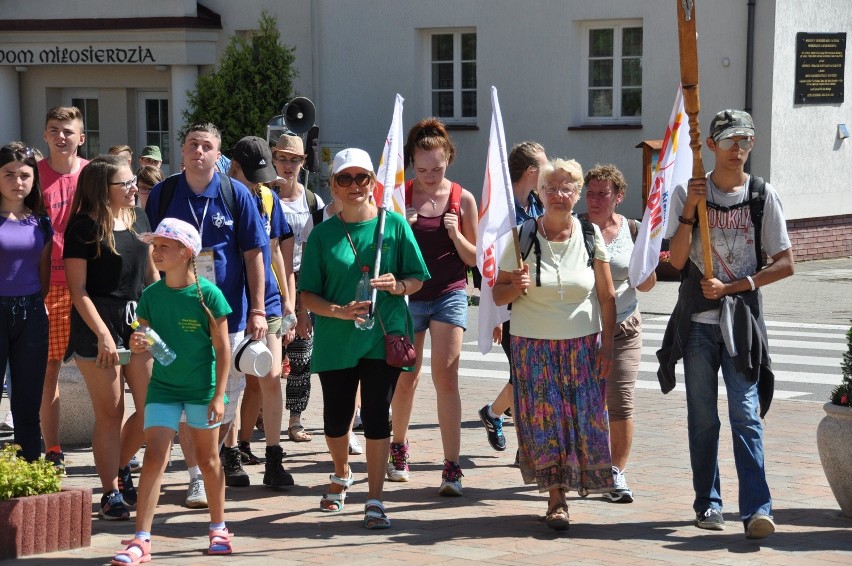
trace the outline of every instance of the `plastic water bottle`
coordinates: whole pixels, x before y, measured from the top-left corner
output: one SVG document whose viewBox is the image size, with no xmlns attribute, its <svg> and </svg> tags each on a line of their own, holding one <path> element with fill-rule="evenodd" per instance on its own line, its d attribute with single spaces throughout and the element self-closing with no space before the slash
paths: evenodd
<svg viewBox="0 0 852 566">
<path fill-rule="evenodd" d="M 147 326 L 140 325 L 138 321 L 133 321 L 130 326 L 135 330 L 144 334 L 149 344 L 149 350 L 154 358 L 163 366 L 169 366 L 176 358 L 176 354 L 161 338 L 153 329 Z"/>
<path fill-rule="evenodd" d="M 282 333 L 286 333 L 296 326 L 297 322 L 297 318 L 295 314 L 289 313 L 282 318 Z"/>
<path fill-rule="evenodd" d="M 362 272 L 361 277 L 356 288 L 355 300 L 359 302 L 364 301 L 370 301 L 372 297 L 372 292 L 373 288 L 370 284 L 369 266 L 364 266 L 361 268 Z M 356 319 L 355 324 L 356 328 L 363 330 L 368 330 L 372 328 L 375 322 L 371 314 L 365 314 L 361 316 L 365 322 L 359 323 Z"/>
</svg>

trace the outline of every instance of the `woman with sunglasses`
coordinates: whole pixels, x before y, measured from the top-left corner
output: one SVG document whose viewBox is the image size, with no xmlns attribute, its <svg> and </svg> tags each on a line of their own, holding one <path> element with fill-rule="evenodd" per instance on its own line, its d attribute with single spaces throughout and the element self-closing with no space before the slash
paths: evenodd
<svg viewBox="0 0 852 566">
<path fill-rule="evenodd" d="M 48 323 L 44 300 L 49 288 L 50 264 L 53 230 L 43 202 L 34 151 L 21 145 L 10 145 L 0 148 L 0 367 L 4 373 L 8 363 L 10 370 L 10 386 L 14 391 L 11 401 L 14 424 L 14 443 L 20 446 L 20 455 L 30 462 L 37 460 L 41 453 L 41 443 L 39 411 L 47 362 L 48 342 Z"/>
<path fill-rule="evenodd" d="M 130 324 L 135 320 L 135 307 L 144 287 L 160 278 L 151 257 L 149 245 L 139 240 L 138 234 L 151 231 L 145 212 L 134 207 L 137 190 L 136 179 L 127 160 L 118 156 L 99 156 L 88 164 L 81 172 L 71 209 L 71 216 L 65 234 L 64 262 L 72 303 L 70 336 L 65 360 L 74 359 L 83 376 L 93 405 L 95 420 L 92 443 L 96 467 L 103 488 L 99 516 L 106 520 L 125 520 L 129 518 L 128 505 L 135 506 L 136 494 L 128 463 L 144 441 L 142 409 L 145 405 L 147 387 L 152 368 L 151 356 L 129 355 Z M 123 424 L 125 378 L 130 388 L 137 411 Z"/>
<path fill-rule="evenodd" d="M 411 230 L 403 217 L 391 212 L 386 214 L 379 277 L 370 279 L 370 285 L 378 291 L 375 305 L 356 299 L 356 291 L 364 269 L 372 274 L 376 256 L 378 210 L 370 200 L 377 182 L 370 157 L 364 150 L 350 148 L 337 153 L 331 165 L 331 187 L 334 200 L 341 208 L 338 214 L 314 228 L 305 246 L 299 286 L 303 305 L 316 315 L 316 330 L 311 370 L 319 374 L 324 400 L 323 417 L 326 440 L 334 465 L 330 488 L 320 501 L 320 510 L 327 512 L 343 511 L 346 489 L 355 481 L 349 462 L 349 433 L 355 410 L 356 391 L 361 387 L 361 414 L 364 430 L 368 476 L 368 497 L 365 507 L 364 526 L 369 529 L 382 529 L 391 526 L 382 502 L 385 466 L 388 459 L 390 430 L 387 415 L 401 369 L 387 363 L 384 333 L 413 337 L 413 324 L 404 296 L 418 291 L 429 274 Z M 378 319 L 367 329 L 360 328 L 369 316 Z"/>
<path fill-rule="evenodd" d="M 569 525 L 566 491 L 608 493 L 613 487 L 604 381 L 611 368 L 615 317 L 615 294 L 608 264 L 609 260 L 599 227 L 571 215 L 583 184 L 583 172 L 578 162 L 555 159 L 540 168 L 538 185 L 545 213 L 536 220 L 533 244 L 536 253 L 522 269 L 518 269 L 515 248 L 509 245 L 500 261 L 497 282 L 493 289 L 495 304 L 512 304 L 511 344 L 514 382 L 514 416 L 519 445 L 519 463 L 524 483 L 537 485 L 539 491 L 549 493 L 545 524 L 555 530 L 566 530 Z M 586 244 L 586 233 L 595 241 L 590 250 Z M 536 282 L 531 284 L 531 270 Z"/>
<path fill-rule="evenodd" d="M 475 264 L 475 247 L 478 216 L 476 202 L 472 194 L 445 178 L 446 169 L 455 159 L 455 148 L 444 125 L 434 117 L 419 121 L 409 132 L 404 149 L 406 163 L 411 163 L 416 177 L 406 183 L 406 214 L 433 278 L 428 281 L 418 293 L 412 295 L 410 305 L 415 324 L 417 363 L 415 370 L 402 376 L 393 404 L 393 438 L 387 474 L 390 481 L 408 481 L 408 433 L 415 391 L 419 381 L 426 331 L 430 331 L 432 352 L 431 363 L 432 380 L 437 394 L 437 413 L 444 455 L 442 478 L 439 493 L 446 496 L 462 496 L 462 475 L 459 463 L 461 432 L 461 403 L 458 385 L 458 371 L 463 335 L 467 325 L 467 268 Z"/>
</svg>

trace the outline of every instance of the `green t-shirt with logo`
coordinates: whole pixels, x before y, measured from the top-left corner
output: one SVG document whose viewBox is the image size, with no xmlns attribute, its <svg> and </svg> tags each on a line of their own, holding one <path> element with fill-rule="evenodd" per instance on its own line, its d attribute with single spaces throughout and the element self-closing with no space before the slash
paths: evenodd
<svg viewBox="0 0 852 566">
<path fill-rule="evenodd" d="M 314 293 L 337 305 L 345 305 L 355 299 L 356 288 L 361 277 L 361 269 L 347 237 L 342 221 L 337 215 L 321 223 L 313 229 L 304 247 L 298 289 Z M 360 359 L 385 359 L 385 348 L 382 329 L 378 319 L 370 330 L 357 329 L 352 320 L 344 320 L 317 315 L 316 320 L 311 368 L 313 372 L 336 370 L 355 367 Z M 429 278 L 428 270 L 407 221 L 398 213 L 388 212 L 385 218 L 385 229 L 382 250 L 380 274 L 393 273 L 397 279 L 410 278 L 425 280 Z M 413 325 L 408 307 L 403 297 L 379 291 L 377 295 L 377 309 L 389 334 L 408 334 L 413 343 Z M 378 218 L 363 222 L 346 224 L 361 263 L 369 267 L 372 275 L 376 254 L 376 243 Z"/>
<path fill-rule="evenodd" d="M 172 403 L 177 402 L 206 405 L 210 402 L 215 391 L 215 352 L 212 345 L 208 318 L 200 302 L 195 284 L 177 289 L 167 287 L 163 279 L 147 287 L 143 292 L 137 307 L 137 316 L 147 321 L 162 339 L 176 354 L 176 360 L 166 367 L 155 361 L 145 403 Z M 216 319 L 229 315 L 232 311 L 221 290 L 202 276 L 199 280 L 204 301 Z"/>
</svg>

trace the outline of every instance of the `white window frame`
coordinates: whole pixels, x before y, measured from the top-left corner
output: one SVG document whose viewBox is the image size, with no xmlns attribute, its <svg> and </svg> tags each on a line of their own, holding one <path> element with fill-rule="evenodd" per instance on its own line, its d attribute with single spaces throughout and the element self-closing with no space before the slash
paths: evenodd
<svg viewBox="0 0 852 566">
<path fill-rule="evenodd" d="M 67 106 L 74 106 L 73 99 L 95 100 L 98 101 L 98 123 L 100 127 L 101 116 L 100 113 L 100 100 L 99 91 L 95 89 L 63 89 L 63 97 Z M 89 122 L 86 118 L 86 108 L 80 108 L 83 115 L 84 134 L 88 139 L 90 131 L 96 131 L 98 134 L 98 147 L 93 148 L 92 155 L 84 157 L 87 159 L 92 159 L 103 152 L 102 141 L 100 134 L 103 129 L 99 128 L 95 130 L 89 127 Z M 88 145 L 90 141 L 84 141 L 84 145 Z"/>
<path fill-rule="evenodd" d="M 586 22 L 581 26 L 582 40 L 582 63 L 581 76 L 582 92 L 578 93 L 582 106 L 583 123 L 591 125 L 641 125 L 642 116 L 621 116 L 622 90 L 622 50 L 623 28 L 643 28 L 643 48 L 640 60 L 644 59 L 646 51 L 644 45 L 644 27 L 642 19 L 629 19 Z M 589 103 L 590 79 L 589 75 L 590 45 L 590 32 L 598 29 L 610 29 L 614 30 L 613 59 L 613 115 L 608 117 L 592 116 L 590 112 Z M 642 77 L 643 84 L 638 87 L 644 92 L 645 73 Z"/>
<path fill-rule="evenodd" d="M 141 154 L 142 149 L 148 145 L 147 138 L 147 114 L 146 101 L 151 99 L 158 100 L 167 100 L 171 107 L 171 102 L 167 91 L 137 91 L 137 146 L 134 166 L 134 170 L 138 165 L 138 158 Z M 174 136 L 172 136 L 171 124 L 167 123 L 168 128 L 166 134 L 170 141 L 170 146 L 168 150 L 164 149 L 161 143 L 157 144 L 160 148 L 162 153 L 163 161 L 161 169 L 165 175 L 168 175 L 172 170 L 170 160 L 173 147 L 171 147 Z M 171 122 L 170 109 L 166 114 L 167 122 Z"/>
<path fill-rule="evenodd" d="M 471 60 L 461 60 L 461 38 L 463 34 L 474 34 L 478 36 L 476 28 L 447 28 L 445 29 L 429 29 L 426 36 L 425 56 L 426 78 L 425 83 L 427 87 L 426 97 L 431 115 L 438 117 L 441 121 L 448 125 L 476 125 L 479 112 L 480 101 L 479 92 L 479 67 L 478 63 L 479 51 L 479 40 L 477 36 L 477 59 Z M 432 38 L 437 35 L 453 35 L 453 103 L 454 113 L 452 117 L 438 115 L 437 110 L 433 105 L 433 95 L 436 89 L 432 85 Z M 462 63 L 472 62 L 477 66 L 477 86 L 472 89 L 462 87 Z M 476 93 L 476 116 L 462 116 L 462 91 L 472 91 Z"/>
</svg>

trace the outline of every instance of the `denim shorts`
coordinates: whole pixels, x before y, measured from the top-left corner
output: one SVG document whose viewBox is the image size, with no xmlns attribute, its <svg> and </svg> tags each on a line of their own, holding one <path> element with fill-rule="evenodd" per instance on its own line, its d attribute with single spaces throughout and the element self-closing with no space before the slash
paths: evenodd
<svg viewBox="0 0 852 566">
<path fill-rule="evenodd" d="M 209 416 L 207 412 L 208 405 L 191 404 L 179 402 L 174 403 L 150 403 L 145 406 L 144 421 L 143 428 L 158 427 L 170 428 L 177 431 L 184 412 L 187 424 L 192 428 L 201 429 L 216 429 L 220 423 L 208 424 Z"/>
<path fill-rule="evenodd" d="M 465 290 L 459 290 L 446 293 L 435 299 L 422 301 L 410 300 L 409 305 L 413 320 L 415 333 L 423 332 L 428 329 L 430 321 L 438 321 L 460 327 L 466 331 L 468 308 L 468 297 Z"/>
</svg>

